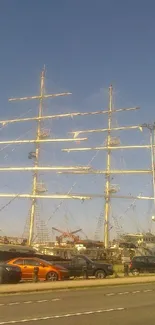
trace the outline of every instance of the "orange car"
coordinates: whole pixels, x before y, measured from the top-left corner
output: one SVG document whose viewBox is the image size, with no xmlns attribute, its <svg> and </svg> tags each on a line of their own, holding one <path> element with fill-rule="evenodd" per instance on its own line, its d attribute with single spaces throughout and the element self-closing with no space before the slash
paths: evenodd
<svg viewBox="0 0 155 325">
<path fill-rule="evenodd" d="M 38 278 L 39 280 L 54 281 L 61 280 L 69 278 L 69 271 L 62 266 L 56 265 L 52 265 L 52 263 L 50 262 L 48 262 L 38 258 L 15 258 L 13 259 L 8 261 L 7 264 L 13 265 L 17 265 L 21 268 L 22 276 L 22 280 L 29 280 L 33 278 L 34 267 L 38 267 L 39 269 Z"/>
</svg>

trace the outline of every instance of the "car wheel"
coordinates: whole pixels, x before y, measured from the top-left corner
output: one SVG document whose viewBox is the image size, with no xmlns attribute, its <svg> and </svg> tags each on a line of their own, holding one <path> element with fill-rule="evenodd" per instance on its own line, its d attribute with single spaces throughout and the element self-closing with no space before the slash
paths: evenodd
<svg viewBox="0 0 155 325">
<path fill-rule="evenodd" d="M 100 270 L 96 271 L 95 275 L 96 279 L 102 279 L 106 278 L 106 274 L 104 270 Z"/>
<path fill-rule="evenodd" d="M 46 281 L 58 281 L 58 274 L 53 271 L 49 272 L 46 276 Z"/>
<path fill-rule="evenodd" d="M 138 276 L 140 273 L 138 269 L 134 269 L 133 268 L 132 273 L 134 276 Z"/>
</svg>

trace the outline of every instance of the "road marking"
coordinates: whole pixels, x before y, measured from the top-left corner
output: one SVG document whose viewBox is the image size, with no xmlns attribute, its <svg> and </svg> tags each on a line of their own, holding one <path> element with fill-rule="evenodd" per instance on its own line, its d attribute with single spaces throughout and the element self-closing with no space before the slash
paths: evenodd
<svg viewBox="0 0 155 325">
<path fill-rule="evenodd" d="M 38 303 L 53 302 L 59 301 L 62 299 L 58 298 L 54 298 L 51 300 L 44 300 L 30 301 L 18 302 L 20 301 L 16 302 L 6 303 L 6 304 L 4 303 L 0 304 L 0 307 L 6 306 L 10 306 L 24 304 L 33 304 L 31 303 L 35 304 Z"/>
<path fill-rule="evenodd" d="M 147 290 L 142 291 L 146 293 L 148 292 L 152 292 L 154 290 L 149 289 Z"/>
<path fill-rule="evenodd" d="M 58 298 L 55 298 L 50 301 L 60 301 L 62 299 Z"/>
<path fill-rule="evenodd" d="M 21 302 L 11 302 L 13 303 L 8 303 L 8 306 L 17 305 L 21 304 L 19 303 Z"/>
<path fill-rule="evenodd" d="M 38 303 L 53 302 L 59 301 L 62 299 L 58 298 L 54 298 L 51 300 L 44 300 L 30 301 L 18 302 L 20 301 L 16 302 L 6 303 L 6 304 L 4 303 L 0 304 L 0 307 L 7 306 L 19 305 L 24 304 L 33 304 L 31 303 L 35 304 Z"/>
<path fill-rule="evenodd" d="M 55 302 L 63 300 L 59 298 L 54 298 L 50 300 L 43 299 L 45 300 L 30 301 L 18 302 L 5 303 L 7 304 L 3 303 L 0 303 L 0 307 L 6 306 L 10 306 L 24 304 L 30 304 L 34 303 L 32 304 L 51 302 Z M 139 290 L 135 291 L 128 292 L 130 291 L 112 293 L 114 292 L 105 294 L 102 296 L 109 297 L 120 295 L 120 296 L 123 295 L 131 294 L 146 293 L 152 292 L 155 290 L 151 289 L 147 289 L 143 290 Z"/>
<path fill-rule="evenodd" d="M 100 313 L 115 312 L 119 312 L 124 310 L 126 309 L 122 307 L 118 307 L 120 308 L 107 309 L 92 311 L 81 312 L 65 314 L 61 315 L 57 315 L 42 317 L 27 319 L 16 320 L 12 320 L 8 321 L 0 322 L 0 325 L 15 324 L 17 324 L 27 322 L 32 322 L 46 320 L 50 320 L 54 319 L 70 317 L 74 317 L 90 315 Z"/>
<path fill-rule="evenodd" d="M 70 314 L 66 314 L 66 315 L 63 316 L 65 317 L 70 317 Z"/>
</svg>

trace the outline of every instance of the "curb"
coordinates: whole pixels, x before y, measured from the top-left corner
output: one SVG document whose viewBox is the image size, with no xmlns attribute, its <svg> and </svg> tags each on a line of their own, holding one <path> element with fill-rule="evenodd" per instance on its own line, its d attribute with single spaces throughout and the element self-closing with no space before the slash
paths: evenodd
<svg viewBox="0 0 155 325">
<path fill-rule="evenodd" d="M 153 283 L 155 282 L 155 276 L 149 276 L 151 277 L 147 277 L 125 278 L 106 279 L 102 280 L 80 280 L 76 282 L 72 281 L 65 282 L 43 283 L 29 283 L 10 285 L 4 285 L 0 286 L 0 295 L 18 294 L 27 293 L 35 293 L 40 292 L 59 291 L 72 290 L 85 289 L 100 288 L 98 287 L 103 288 L 109 286 L 109 287 L 113 286 L 130 285 Z"/>
</svg>

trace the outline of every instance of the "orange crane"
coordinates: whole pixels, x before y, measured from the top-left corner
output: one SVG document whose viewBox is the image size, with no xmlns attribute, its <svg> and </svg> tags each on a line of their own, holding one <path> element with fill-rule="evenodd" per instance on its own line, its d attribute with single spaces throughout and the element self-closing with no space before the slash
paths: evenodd
<svg viewBox="0 0 155 325">
<path fill-rule="evenodd" d="M 54 230 L 60 233 L 61 233 L 61 235 L 56 237 L 56 239 L 60 244 L 64 238 L 68 238 L 72 239 L 74 243 L 78 242 L 79 240 L 79 236 L 74 235 L 82 231 L 82 229 L 78 229 L 74 231 L 70 232 L 71 231 L 65 231 L 67 232 L 58 229 L 54 227 L 52 227 L 52 230 Z"/>
</svg>

